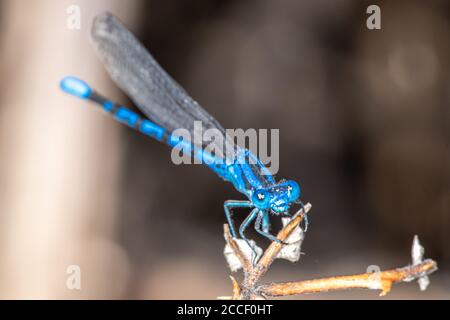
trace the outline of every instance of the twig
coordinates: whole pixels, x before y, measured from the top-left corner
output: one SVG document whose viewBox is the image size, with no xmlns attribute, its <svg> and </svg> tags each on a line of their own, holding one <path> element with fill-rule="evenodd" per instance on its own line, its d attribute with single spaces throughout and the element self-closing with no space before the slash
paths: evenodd
<svg viewBox="0 0 450 320">
<path fill-rule="evenodd" d="M 381 290 L 380 296 L 386 295 L 391 289 L 392 284 L 400 282 L 416 280 L 437 270 L 436 262 L 429 259 L 418 265 L 374 273 L 368 273 L 356 275 L 334 277 L 319 279 L 295 282 L 280 283 L 260 286 L 256 291 L 261 295 L 274 297 L 305 294 L 332 291 L 358 288 L 367 289 L 377 289 Z"/>
<path fill-rule="evenodd" d="M 244 270 L 244 280 L 239 287 L 240 289 L 236 290 L 234 281 L 233 283 L 233 295 L 232 299 L 256 299 L 260 298 L 255 289 L 259 280 L 267 271 L 284 245 L 285 241 L 300 224 L 304 218 L 304 215 L 311 209 L 311 205 L 308 204 L 304 207 L 305 211 L 301 209 L 283 229 L 279 233 L 277 237 L 281 242 L 272 242 L 254 267 L 251 262 L 242 252 L 236 242 L 232 237 L 228 225 L 224 225 L 225 238 L 227 243 L 232 249 L 234 253 L 241 263 Z"/>
<path fill-rule="evenodd" d="M 272 242 L 266 250 L 263 255 L 258 262 L 256 266 L 252 268 L 252 270 L 246 272 L 246 276 L 242 284 L 242 288 L 243 290 L 242 294 L 249 297 L 253 295 L 255 286 L 257 282 L 261 279 L 268 270 L 280 251 L 283 247 L 286 240 L 292 233 L 300 224 L 304 218 L 305 214 L 310 210 L 311 206 L 309 203 L 305 207 L 305 212 L 303 212 L 303 208 L 299 211 L 287 225 L 278 233 L 277 238 L 281 242 Z"/>
<path fill-rule="evenodd" d="M 393 284 L 395 283 L 412 281 L 417 279 L 422 280 L 438 269 L 436 262 L 430 259 L 422 261 L 423 255 L 423 246 L 422 248 L 416 236 L 413 243 L 413 264 L 405 267 L 391 270 L 374 273 L 368 273 L 356 275 L 334 277 L 302 281 L 259 285 L 258 282 L 267 272 L 279 253 L 285 245 L 286 240 L 300 224 L 312 206 L 308 204 L 301 210 L 300 210 L 284 228 L 279 232 L 277 237 L 280 242 L 273 241 L 266 250 L 255 266 L 251 262 L 247 256 L 243 253 L 236 241 L 232 237 L 228 225 L 224 227 L 226 241 L 233 251 L 235 255 L 239 260 L 244 270 L 244 278 L 241 284 L 236 281 L 234 277 L 231 277 L 233 285 L 233 295 L 230 299 L 242 300 L 305 294 L 359 288 L 381 290 L 380 295 L 385 295 L 390 291 Z"/>
</svg>

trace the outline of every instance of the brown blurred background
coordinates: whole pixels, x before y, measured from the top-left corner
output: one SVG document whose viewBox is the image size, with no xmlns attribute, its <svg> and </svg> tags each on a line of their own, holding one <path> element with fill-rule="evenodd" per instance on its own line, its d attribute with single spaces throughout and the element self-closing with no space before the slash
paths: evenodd
<svg viewBox="0 0 450 320">
<path fill-rule="evenodd" d="M 64 95 L 58 88 L 59 79 L 67 75 L 79 76 L 113 99 L 130 104 L 108 77 L 89 43 L 88 36 L 92 18 L 101 11 L 110 10 L 132 29 L 171 75 L 227 128 L 280 128 L 280 177 L 295 179 L 302 184 L 304 201 L 313 203 L 310 228 L 303 246 L 304 255 L 299 263 L 277 262 L 265 281 L 284 281 L 363 272 L 372 264 L 384 269 L 409 264 L 412 239 L 418 233 L 429 257 L 437 260 L 440 270 L 432 275 L 430 289 L 421 293 L 416 283 L 396 285 L 388 299 L 450 299 L 450 78 L 450 3 L 446 1 L 259 0 L 247 1 L 197 0 L 193 1 L 45 0 L 0 0 L 0 298 L 135 298 L 139 299 L 208 298 L 230 294 L 231 288 L 223 255 L 223 201 L 243 197 L 202 166 L 176 166 L 171 163 L 169 148 L 121 126 L 85 102 Z M 350 291 L 302 297 L 326 299 L 342 298 L 377 299 L 376 291 Z M 366 7 L 372 3 L 381 6 L 382 30 L 366 29 Z M 81 290 L 67 290 L 67 267 L 74 264 L 81 267 Z M 81 10 L 81 30 L 68 30 L 66 7 L 77 4 Z"/>
</svg>

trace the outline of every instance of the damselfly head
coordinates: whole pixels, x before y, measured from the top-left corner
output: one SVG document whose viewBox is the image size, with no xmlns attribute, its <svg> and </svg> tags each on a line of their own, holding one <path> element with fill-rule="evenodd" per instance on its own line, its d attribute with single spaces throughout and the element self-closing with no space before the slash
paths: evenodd
<svg viewBox="0 0 450 320">
<path fill-rule="evenodd" d="M 255 206 L 260 209 L 271 209 L 272 213 L 279 214 L 286 212 L 291 204 L 296 202 L 300 197 L 301 192 L 300 187 L 296 182 L 292 180 L 288 180 L 280 183 L 272 187 L 263 189 L 259 189 L 254 192 L 252 196 L 252 201 Z"/>
</svg>

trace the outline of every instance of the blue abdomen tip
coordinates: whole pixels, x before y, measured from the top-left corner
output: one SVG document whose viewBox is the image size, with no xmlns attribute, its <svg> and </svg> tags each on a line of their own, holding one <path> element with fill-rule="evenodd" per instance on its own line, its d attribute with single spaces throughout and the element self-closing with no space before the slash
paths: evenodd
<svg viewBox="0 0 450 320">
<path fill-rule="evenodd" d="M 88 84 L 87 84 L 83 81 L 75 77 L 66 77 L 60 82 L 60 86 L 63 91 L 70 94 L 83 99 L 86 99 L 91 95 L 92 91 Z"/>
</svg>

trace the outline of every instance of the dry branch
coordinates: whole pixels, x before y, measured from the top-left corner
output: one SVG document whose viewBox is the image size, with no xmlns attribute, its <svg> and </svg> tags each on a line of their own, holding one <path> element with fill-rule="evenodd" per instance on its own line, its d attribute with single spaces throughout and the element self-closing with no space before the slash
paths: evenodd
<svg viewBox="0 0 450 320">
<path fill-rule="evenodd" d="M 437 267 L 436 263 L 429 259 L 418 265 L 414 266 L 409 266 L 402 268 L 374 273 L 368 273 L 356 275 L 334 277 L 296 282 L 279 283 L 268 285 L 261 285 L 257 290 L 260 295 L 273 297 L 305 294 L 332 291 L 358 288 L 367 289 L 377 289 L 381 290 L 380 296 L 384 296 L 390 291 L 392 284 L 400 282 L 416 280 L 435 271 Z"/>
<path fill-rule="evenodd" d="M 242 251 L 234 238 L 232 238 L 228 225 L 224 226 L 225 238 L 235 255 L 239 260 L 244 270 L 244 278 L 241 284 L 236 281 L 234 277 L 231 277 L 233 285 L 233 295 L 231 299 L 243 300 L 306 294 L 339 290 L 360 288 L 377 290 L 381 290 L 380 295 L 386 295 L 390 290 L 394 283 L 414 281 L 415 279 L 424 280 L 428 275 L 437 270 L 437 266 L 436 262 L 430 259 L 423 261 L 421 256 L 417 258 L 417 252 L 423 253 L 423 248 L 421 247 L 416 236 L 413 243 L 413 265 L 386 271 L 382 271 L 375 273 L 368 273 L 356 275 L 334 277 L 301 281 L 260 285 L 259 281 L 268 270 L 285 244 L 286 240 L 300 224 L 312 206 L 308 203 L 304 209 L 300 210 L 284 228 L 279 233 L 277 237 L 281 242 L 272 242 L 259 260 L 255 266 L 251 261 Z"/>
</svg>

